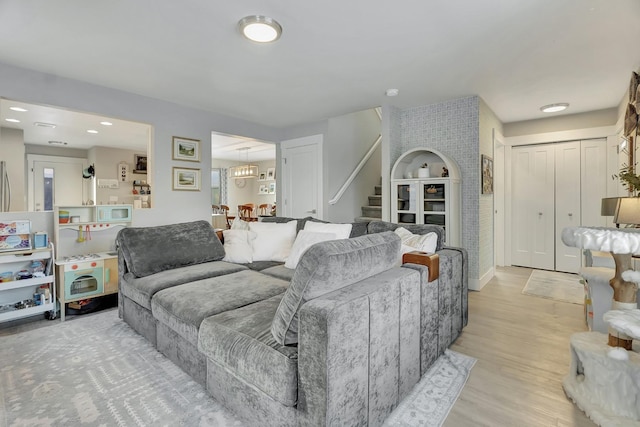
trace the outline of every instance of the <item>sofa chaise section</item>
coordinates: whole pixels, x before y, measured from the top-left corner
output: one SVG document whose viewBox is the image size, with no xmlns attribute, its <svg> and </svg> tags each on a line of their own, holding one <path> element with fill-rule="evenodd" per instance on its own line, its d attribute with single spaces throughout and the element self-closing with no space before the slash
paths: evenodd
<svg viewBox="0 0 640 427">
<path fill-rule="evenodd" d="M 263 425 L 266 419 L 273 425 L 379 425 L 420 378 L 420 274 L 412 269 L 393 267 L 399 251 L 399 238 L 390 232 L 378 235 L 366 235 L 358 238 L 317 243 L 303 255 L 285 294 L 207 318 L 200 327 L 198 347 L 207 357 L 207 388 L 212 395 L 251 425 Z M 278 337 L 271 333 L 274 329 L 289 332 Z M 297 320 L 291 330 L 288 326 L 295 316 Z M 278 343 L 286 336 L 289 344 Z"/>
</svg>

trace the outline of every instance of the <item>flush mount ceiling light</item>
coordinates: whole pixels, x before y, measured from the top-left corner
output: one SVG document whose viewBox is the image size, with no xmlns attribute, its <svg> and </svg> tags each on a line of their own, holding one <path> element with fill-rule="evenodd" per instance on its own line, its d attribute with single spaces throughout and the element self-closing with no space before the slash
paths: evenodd
<svg viewBox="0 0 640 427">
<path fill-rule="evenodd" d="M 568 108 L 569 104 L 570 103 L 556 103 L 552 104 L 546 105 L 540 108 L 541 111 L 546 113 L 550 113 L 559 112 L 564 110 Z"/>
<path fill-rule="evenodd" d="M 251 15 L 243 18 L 239 21 L 238 28 L 243 36 L 252 41 L 260 43 L 267 43 L 275 41 L 279 38 L 282 32 L 282 28 L 278 22 L 268 17 L 260 15 Z"/>
<path fill-rule="evenodd" d="M 101 121 L 100 124 L 104 126 L 112 126 L 113 124 L 113 123 L 106 121 Z"/>
<path fill-rule="evenodd" d="M 13 123 L 20 123 L 20 120 L 11 118 L 7 118 L 6 120 L 5 118 L 5 121 Z"/>
<path fill-rule="evenodd" d="M 87 133 L 96 134 L 98 133 L 98 131 L 93 129 L 89 129 L 88 131 L 87 129 Z"/>
<path fill-rule="evenodd" d="M 386 90 L 385 95 L 389 97 L 393 97 L 398 96 L 399 92 L 399 90 L 394 88 L 391 88 Z"/>
<path fill-rule="evenodd" d="M 10 107 L 9 109 L 13 111 L 20 112 L 26 112 L 29 111 L 25 109 L 20 107 Z"/>
<path fill-rule="evenodd" d="M 240 157 L 243 150 L 246 154 L 246 159 L 247 164 L 243 165 L 235 166 L 229 168 L 229 174 L 232 179 L 247 178 L 258 178 L 258 165 L 251 165 L 248 159 L 248 153 L 249 147 L 238 148 L 239 156 Z"/>
<path fill-rule="evenodd" d="M 56 128 L 56 126 L 55 124 L 40 122 L 34 122 L 34 126 L 43 127 L 52 128 Z"/>
</svg>

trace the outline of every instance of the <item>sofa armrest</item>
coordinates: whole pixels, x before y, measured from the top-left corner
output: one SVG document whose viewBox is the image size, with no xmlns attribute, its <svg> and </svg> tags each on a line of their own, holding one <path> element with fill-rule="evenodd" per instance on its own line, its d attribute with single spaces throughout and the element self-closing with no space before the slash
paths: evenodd
<svg viewBox="0 0 640 427">
<path fill-rule="evenodd" d="M 414 251 L 403 254 L 402 259 L 403 264 L 409 263 L 423 265 L 428 267 L 428 282 L 431 282 L 439 278 L 439 255 L 434 253 L 430 253 L 419 251 Z"/>
<path fill-rule="evenodd" d="M 300 312 L 298 355 L 299 388 L 298 393 L 298 424 L 303 426 L 336 425 L 382 425 L 383 421 L 420 379 L 420 274 L 412 269 L 396 267 L 305 303 Z"/>
</svg>

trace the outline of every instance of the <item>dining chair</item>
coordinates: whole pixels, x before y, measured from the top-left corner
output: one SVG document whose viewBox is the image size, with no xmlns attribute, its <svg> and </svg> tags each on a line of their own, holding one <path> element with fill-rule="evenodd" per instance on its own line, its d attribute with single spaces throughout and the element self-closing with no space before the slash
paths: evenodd
<svg viewBox="0 0 640 427">
<path fill-rule="evenodd" d="M 241 205 L 238 205 L 238 215 L 242 221 L 252 221 L 253 215 L 253 206 L 250 204 L 245 204 Z"/>
<path fill-rule="evenodd" d="M 269 215 L 270 211 L 270 205 L 268 204 L 260 204 L 258 207 L 259 215 Z"/>
<path fill-rule="evenodd" d="M 220 209 L 224 212 L 226 221 L 227 229 L 230 229 L 231 228 L 231 224 L 230 224 L 228 215 L 229 207 L 226 205 L 220 205 Z"/>
</svg>

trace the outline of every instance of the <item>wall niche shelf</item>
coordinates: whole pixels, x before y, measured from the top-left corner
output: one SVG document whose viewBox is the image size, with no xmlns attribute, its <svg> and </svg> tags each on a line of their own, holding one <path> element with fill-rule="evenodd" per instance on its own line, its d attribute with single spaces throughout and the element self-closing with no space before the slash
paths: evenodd
<svg viewBox="0 0 640 427">
<path fill-rule="evenodd" d="M 400 156 L 394 165 L 391 172 L 391 221 L 400 224 L 432 224 L 442 226 L 445 230 L 445 243 L 450 246 L 460 246 L 461 212 L 461 176 L 459 168 L 453 160 L 436 150 L 418 148 L 409 151 Z M 429 171 L 429 176 L 419 176 L 418 170 L 424 163 L 428 163 Z M 442 176 L 445 167 L 448 171 L 448 176 Z"/>
</svg>

